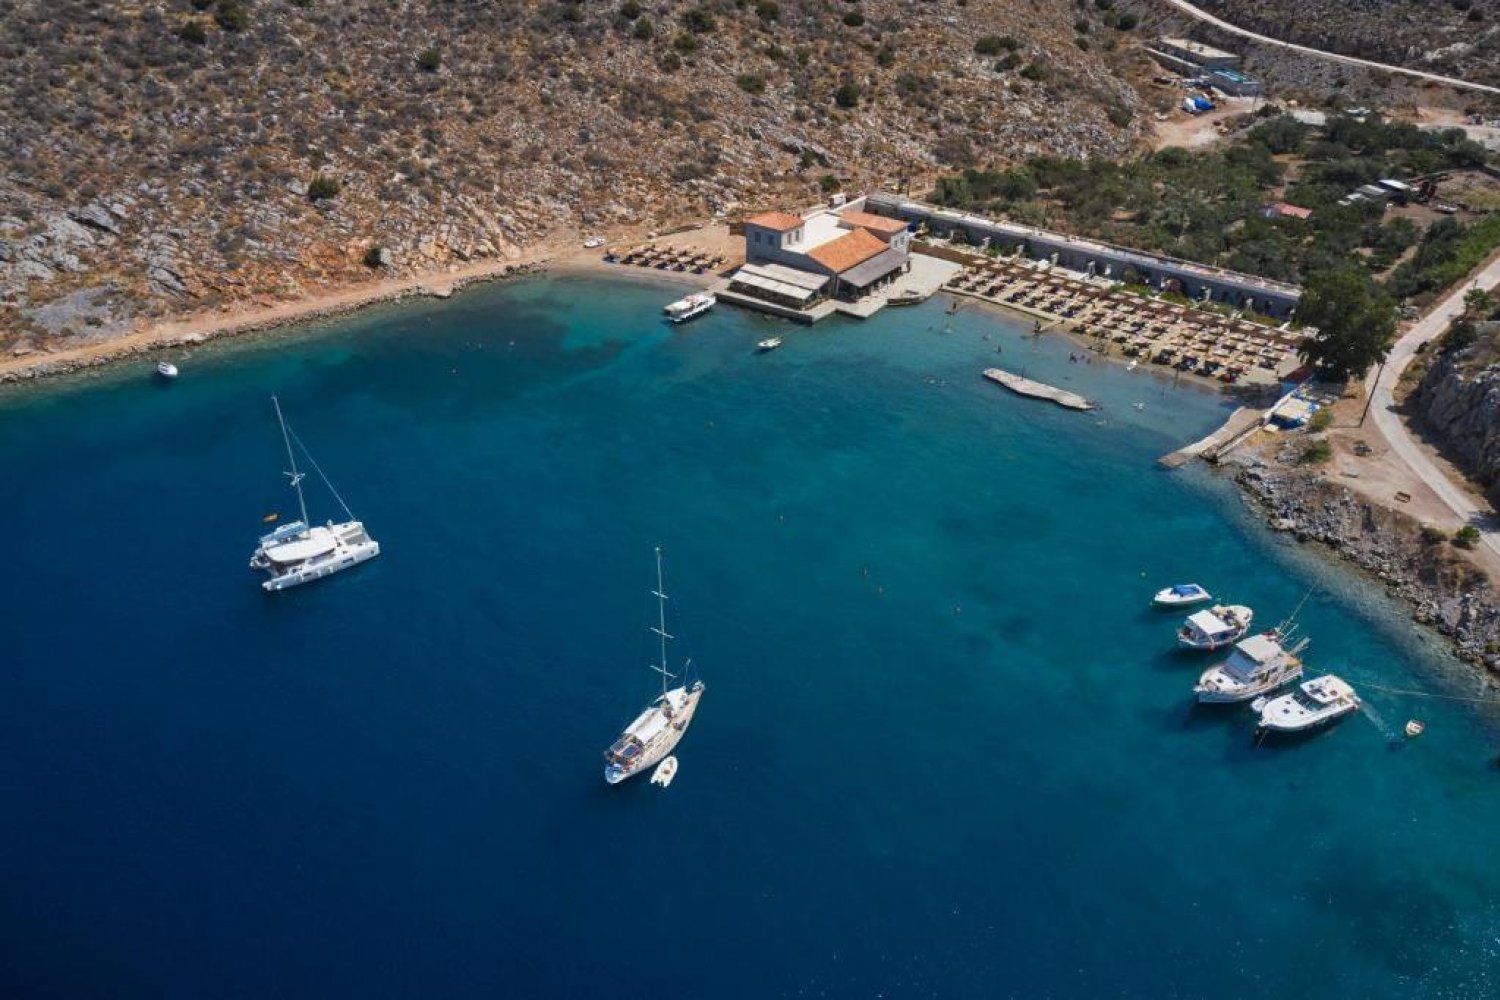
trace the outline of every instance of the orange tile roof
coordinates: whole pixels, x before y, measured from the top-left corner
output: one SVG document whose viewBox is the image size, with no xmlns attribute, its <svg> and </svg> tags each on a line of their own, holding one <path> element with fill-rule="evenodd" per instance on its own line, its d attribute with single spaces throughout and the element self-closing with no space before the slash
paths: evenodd
<svg viewBox="0 0 1500 1000">
<path fill-rule="evenodd" d="M 899 220 L 889 218 L 858 210 L 851 209 L 840 213 L 840 218 L 851 225 L 871 230 L 878 233 L 893 234 L 906 230 L 906 223 Z"/>
<path fill-rule="evenodd" d="M 855 229 L 842 236 L 809 250 L 806 255 L 836 274 L 842 273 L 887 250 L 887 245 L 865 229 Z"/>
<path fill-rule="evenodd" d="M 752 217 L 746 220 L 746 224 L 754 225 L 780 232 L 794 229 L 803 225 L 804 221 L 801 217 L 784 212 L 770 211 Z"/>
</svg>

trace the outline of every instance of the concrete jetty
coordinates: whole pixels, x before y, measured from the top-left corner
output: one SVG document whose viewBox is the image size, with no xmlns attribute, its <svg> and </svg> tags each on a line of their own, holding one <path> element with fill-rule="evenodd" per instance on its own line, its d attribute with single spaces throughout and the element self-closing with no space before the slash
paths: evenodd
<svg viewBox="0 0 1500 1000">
<path fill-rule="evenodd" d="M 1048 385 L 996 368 L 990 368 L 983 371 L 985 377 L 1020 395 L 1051 401 L 1066 408 L 1083 411 L 1094 409 L 1096 405 L 1078 394 Z"/>
<path fill-rule="evenodd" d="M 1161 457 L 1158 462 L 1169 468 L 1176 468 L 1200 456 L 1208 461 L 1215 461 L 1242 441 L 1252 432 L 1262 426 L 1264 419 L 1263 412 L 1252 407 L 1240 407 L 1233 412 L 1222 426 L 1200 440 Z"/>
</svg>

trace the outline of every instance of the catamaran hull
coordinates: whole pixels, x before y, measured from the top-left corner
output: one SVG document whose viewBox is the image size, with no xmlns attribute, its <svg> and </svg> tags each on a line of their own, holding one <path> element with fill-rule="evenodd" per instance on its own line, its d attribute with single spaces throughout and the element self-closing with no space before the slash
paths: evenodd
<svg viewBox="0 0 1500 1000">
<path fill-rule="evenodd" d="M 700 687 L 688 693 L 688 700 L 680 715 L 628 769 L 612 763 L 604 769 L 605 781 L 611 785 L 616 785 L 638 774 L 649 771 L 674 750 L 684 735 L 691 722 L 704 689 Z"/>
<path fill-rule="evenodd" d="M 324 578 L 374 558 L 380 551 L 379 543 L 373 541 L 345 546 L 328 557 L 313 564 L 289 570 L 263 581 L 262 588 L 268 592 L 277 592 Z"/>
</svg>

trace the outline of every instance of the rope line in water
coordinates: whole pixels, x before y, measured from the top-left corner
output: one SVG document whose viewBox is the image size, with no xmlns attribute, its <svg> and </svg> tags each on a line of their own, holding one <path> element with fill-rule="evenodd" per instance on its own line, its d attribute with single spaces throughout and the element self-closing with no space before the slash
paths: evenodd
<svg viewBox="0 0 1500 1000">
<path fill-rule="evenodd" d="M 1464 696 L 1414 690 L 1394 688 L 1371 683 L 1362 683 L 1361 687 L 1399 695 L 1434 698 L 1479 703 L 1491 703 L 1500 704 L 1500 697 L 1488 696 Z"/>
</svg>

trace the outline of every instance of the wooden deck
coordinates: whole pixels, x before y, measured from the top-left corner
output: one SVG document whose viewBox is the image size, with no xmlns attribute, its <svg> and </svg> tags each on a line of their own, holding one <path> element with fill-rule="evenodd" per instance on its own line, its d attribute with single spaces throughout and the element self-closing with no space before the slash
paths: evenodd
<svg viewBox="0 0 1500 1000">
<path fill-rule="evenodd" d="M 1096 408 L 1096 404 L 1075 393 L 1038 382 L 997 368 L 990 368 L 983 372 L 985 377 L 1020 395 L 1047 400 L 1069 409 L 1086 411 Z"/>
</svg>

